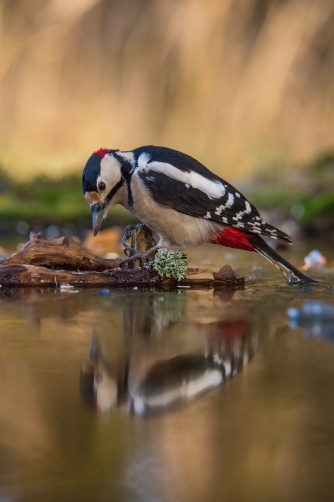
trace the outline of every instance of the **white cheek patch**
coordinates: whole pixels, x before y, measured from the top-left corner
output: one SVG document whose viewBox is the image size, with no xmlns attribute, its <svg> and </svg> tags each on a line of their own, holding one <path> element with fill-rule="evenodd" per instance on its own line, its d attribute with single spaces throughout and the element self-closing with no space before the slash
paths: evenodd
<svg viewBox="0 0 334 502">
<path fill-rule="evenodd" d="M 103 194 L 107 194 L 122 178 L 121 169 L 121 165 L 119 161 L 111 154 L 106 154 L 101 161 L 100 174 L 97 179 L 97 187 L 100 181 L 102 181 L 106 184 L 106 189 Z"/>
<path fill-rule="evenodd" d="M 149 163 L 150 157 L 147 153 L 142 153 L 138 159 L 138 170 L 151 170 L 155 172 L 163 174 L 174 180 L 179 181 L 195 189 L 198 189 L 206 194 L 210 198 L 220 198 L 224 196 L 226 191 L 224 186 L 221 182 L 210 180 L 195 172 L 185 172 L 170 164 L 156 161 L 150 162 Z"/>
</svg>

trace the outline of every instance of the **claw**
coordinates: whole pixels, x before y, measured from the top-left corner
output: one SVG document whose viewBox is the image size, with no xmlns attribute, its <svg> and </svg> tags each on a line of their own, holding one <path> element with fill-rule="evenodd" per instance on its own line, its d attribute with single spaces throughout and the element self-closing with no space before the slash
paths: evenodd
<svg viewBox="0 0 334 502">
<path fill-rule="evenodd" d="M 124 247 L 124 251 L 125 255 L 129 257 L 134 254 L 135 254 L 136 250 L 130 246 L 127 245 L 127 241 L 131 238 L 133 231 L 134 231 L 145 225 L 143 223 L 139 223 L 136 225 L 130 225 L 126 226 L 122 239 L 122 243 Z"/>
<path fill-rule="evenodd" d="M 137 225 L 128 225 L 125 229 L 124 234 L 122 238 L 122 243 L 124 247 L 124 252 L 126 256 L 120 263 L 121 268 L 125 264 L 129 262 L 134 261 L 138 259 L 141 260 L 143 266 L 147 264 L 148 259 L 147 259 L 150 254 L 160 248 L 160 241 L 158 245 L 154 246 L 146 251 L 142 252 L 139 252 L 135 249 L 127 245 L 127 242 L 131 237 L 134 230 L 138 230 L 141 227 L 146 226 L 142 223 L 138 223 Z"/>
<path fill-rule="evenodd" d="M 136 253 L 131 256 L 129 256 L 121 261 L 120 264 L 121 267 L 125 264 L 129 262 L 134 261 L 137 259 L 140 259 L 142 263 L 142 265 L 145 265 L 147 262 L 147 252 L 143 252 L 145 253 Z"/>
<path fill-rule="evenodd" d="M 124 248 L 128 248 L 127 243 L 126 241 L 129 240 L 133 231 L 134 229 L 135 231 L 135 226 L 131 225 L 127 225 L 124 231 L 124 233 L 122 239 L 122 243 L 124 247 Z"/>
<path fill-rule="evenodd" d="M 128 257 L 132 256 L 135 252 L 134 248 L 130 247 L 131 246 L 126 246 L 124 249 L 124 254 Z"/>
<path fill-rule="evenodd" d="M 131 256 L 129 256 L 121 261 L 120 264 L 120 266 L 131 261 L 135 261 L 136 259 L 140 259 L 143 265 L 147 264 L 148 260 L 147 257 L 159 247 L 155 246 L 154 247 L 144 252 L 137 252 Z"/>
</svg>

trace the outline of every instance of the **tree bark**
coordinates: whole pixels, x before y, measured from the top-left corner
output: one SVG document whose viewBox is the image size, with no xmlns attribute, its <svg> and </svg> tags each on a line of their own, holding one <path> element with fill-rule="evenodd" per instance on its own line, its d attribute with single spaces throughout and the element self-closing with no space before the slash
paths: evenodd
<svg viewBox="0 0 334 502">
<path fill-rule="evenodd" d="M 31 232 L 29 241 L 23 246 L 21 250 L 0 262 L 0 267 L 7 265 L 34 265 L 40 267 L 46 267 L 57 270 L 96 271 L 102 271 L 119 267 L 119 259 L 114 260 L 101 258 L 83 248 L 80 244 L 70 237 L 62 237 L 50 240 L 43 239 L 41 233 L 36 234 Z"/>
</svg>

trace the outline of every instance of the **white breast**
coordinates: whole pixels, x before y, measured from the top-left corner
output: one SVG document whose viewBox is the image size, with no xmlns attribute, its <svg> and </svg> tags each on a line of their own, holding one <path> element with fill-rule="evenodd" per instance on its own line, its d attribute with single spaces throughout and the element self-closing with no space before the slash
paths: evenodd
<svg viewBox="0 0 334 502">
<path fill-rule="evenodd" d="M 186 215 L 169 208 L 163 207 L 155 203 L 144 184 L 136 174 L 133 174 L 131 182 L 131 186 L 134 199 L 134 204 L 132 208 L 125 206 L 152 230 L 159 234 L 167 246 L 177 246 L 181 248 L 191 246 L 195 246 L 201 243 L 207 242 L 214 236 L 216 225 L 206 220 Z"/>
</svg>

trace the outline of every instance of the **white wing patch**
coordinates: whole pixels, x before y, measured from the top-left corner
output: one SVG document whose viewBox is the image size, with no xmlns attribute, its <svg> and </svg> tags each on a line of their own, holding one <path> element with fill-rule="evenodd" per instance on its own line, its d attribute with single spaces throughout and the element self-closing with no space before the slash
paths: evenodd
<svg viewBox="0 0 334 502">
<path fill-rule="evenodd" d="M 148 163 L 151 158 L 151 157 L 148 153 L 142 152 L 144 153 L 141 153 L 138 159 L 138 170 L 143 170 L 147 171 L 149 170 Z"/>
<path fill-rule="evenodd" d="M 198 189 L 206 194 L 210 199 L 215 198 L 220 198 L 224 196 L 226 191 L 224 185 L 218 181 L 213 181 L 206 178 L 195 172 L 185 172 L 170 164 L 156 161 L 149 162 L 150 158 L 149 154 L 143 152 L 138 159 L 138 170 L 152 171 L 163 174 L 174 180 L 179 181 L 193 188 Z"/>
</svg>

